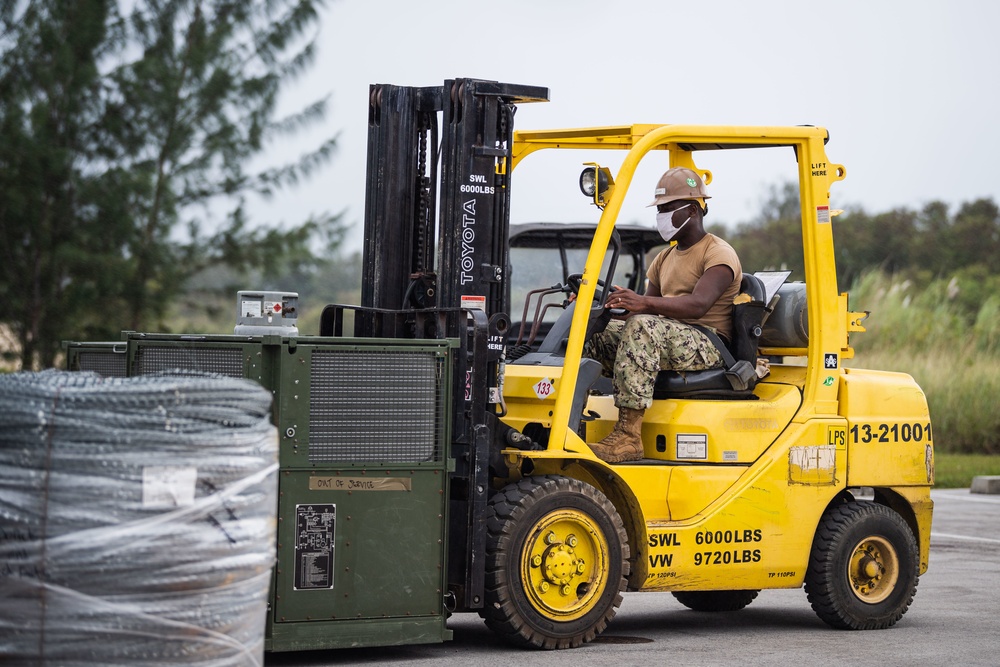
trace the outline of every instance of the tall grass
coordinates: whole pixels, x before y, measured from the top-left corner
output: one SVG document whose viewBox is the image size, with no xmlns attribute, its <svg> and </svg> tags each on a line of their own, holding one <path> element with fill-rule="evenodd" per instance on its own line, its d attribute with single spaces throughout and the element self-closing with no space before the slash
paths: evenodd
<svg viewBox="0 0 1000 667">
<path fill-rule="evenodd" d="M 1000 456 L 995 455 L 948 453 L 937 451 L 935 455 L 935 476 L 934 483 L 937 488 L 969 488 L 974 477 L 982 475 L 1000 475 Z"/>
<path fill-rule="evenodd" d="M 913 376 L 927 396 L 933 424 L 935 446 L 939 451 L 990 454 L 1000 454 L 1000 300 L 994 294 L 984 298 L 977 308 L 966 298 L 960 299 L 962 287 L 953 279 L 938 279 L 921 288 L 909 280 L 900 280 L 878 272 L 865 275 L 852 290 L 850 307 L 854 310 L 870 310 L 872 315 L 864 322 L 867 332 L 853 335 L 851 342 L 857 352 L 851 366 L 905 372 Z"/>
</svg>

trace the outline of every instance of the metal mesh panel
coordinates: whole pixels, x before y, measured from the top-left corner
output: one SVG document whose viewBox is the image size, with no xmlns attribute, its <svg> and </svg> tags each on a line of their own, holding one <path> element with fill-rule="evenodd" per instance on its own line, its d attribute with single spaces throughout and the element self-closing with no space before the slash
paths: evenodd
<svg viewBox="0 0 1000 667">
<path fill-rule="evenodd" d="M 439 460 L 442 455 L 441 445 L 443 382 L 439 369 L 443 362 L 431 351 L 315 350 L 312 357 L 309 457 L 310 463 L 351 462 L 407 462 Z"/>
<path fill-rule="evenodd" d="M 105 377 L 126 377 L 126 356 L 123 351 L 117 353 L 109 350 L 80 350 L 76 356 L 76 369 L 82 371 L 93 371 Z"/>
<path fill-rule="evenodd" d="M 192 370 L 215 373 L 236 378 L 244 378 L 244 369 L 243 352 L 241 347 L 184 347 L 141 345 L 136 350 L 133 375 L 142 375 L 170 369 Z"/>
</svg>

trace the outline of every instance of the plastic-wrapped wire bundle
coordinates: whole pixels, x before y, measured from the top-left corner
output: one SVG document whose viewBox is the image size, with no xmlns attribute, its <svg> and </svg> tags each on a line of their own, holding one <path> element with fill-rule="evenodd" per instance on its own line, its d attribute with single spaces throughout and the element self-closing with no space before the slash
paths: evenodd
<svg viewBox="0 0 1000 667">
<path fill-rule="evenodd" d="M 251 382 L 223 377 L 175 373 L 129 378 L 102 378 L 94 374 L 48 371 L 0 376 L 0 663 L 40 665 L 250 665 L 262 663 L 267 597 L 275 551 L 277 474 L 277 433 L 269 421 L 270 393 Z"/>
</svg>

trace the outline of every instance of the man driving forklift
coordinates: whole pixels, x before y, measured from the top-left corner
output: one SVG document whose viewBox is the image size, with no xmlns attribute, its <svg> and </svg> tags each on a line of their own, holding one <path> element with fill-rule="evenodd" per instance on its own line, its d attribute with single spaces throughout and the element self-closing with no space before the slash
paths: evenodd
<svg viewBox="0 0 1000 667">
<path fill-rule="evenodd" d="M 647 271 L 648 285 L 644 295 L 619 286 L 609 297 L 605 307 L 625 310 L 625 314 L 615 316 L 604 331 L 594 336 L 584 349 L 584 354 L 601 362 L 604 375 L 613 378 L 614 400 L 619 411 L 618 420 L 609 436 L 590 446 L 597 456 L 610 464 L 643 459 L 641 428 L 644 412 L 652 404 L 654 381 L 659 370 L 689 371 L 719 368 L 724 365 L 723 357 L 711 339 L 694 325 L 711 328 L 727 345 L 732 340 L 732 307 L 742 279 L 742 268 L 736 252 L 726 241 L 705 231 L 703 222 L 708 210 L 706 200 L 710 198 L 701 177 L 691 169 L 676 167 L 665 172 L 658 181 L 651 206 L 656 206 L 658 231 L 669 246 L 658 254 Z"/>
</svg>

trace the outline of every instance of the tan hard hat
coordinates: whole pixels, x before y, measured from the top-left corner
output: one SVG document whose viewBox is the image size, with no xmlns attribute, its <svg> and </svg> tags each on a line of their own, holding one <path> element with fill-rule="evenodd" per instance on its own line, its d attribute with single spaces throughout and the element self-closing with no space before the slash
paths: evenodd
<svg viewBox="0 0 1000 667">
<path fill-rule="evenodd" d="M 682 167 L 676 167 L 670 169 L 663 174 L 657 183 L 654 193 L 654 201 L 647 206 L 656 206 L 678 200 L 685 199 L 698 200 L 704 208 L 704 200 L 710 198 L 701 177 L 693 170 Z"/>
</svg>

